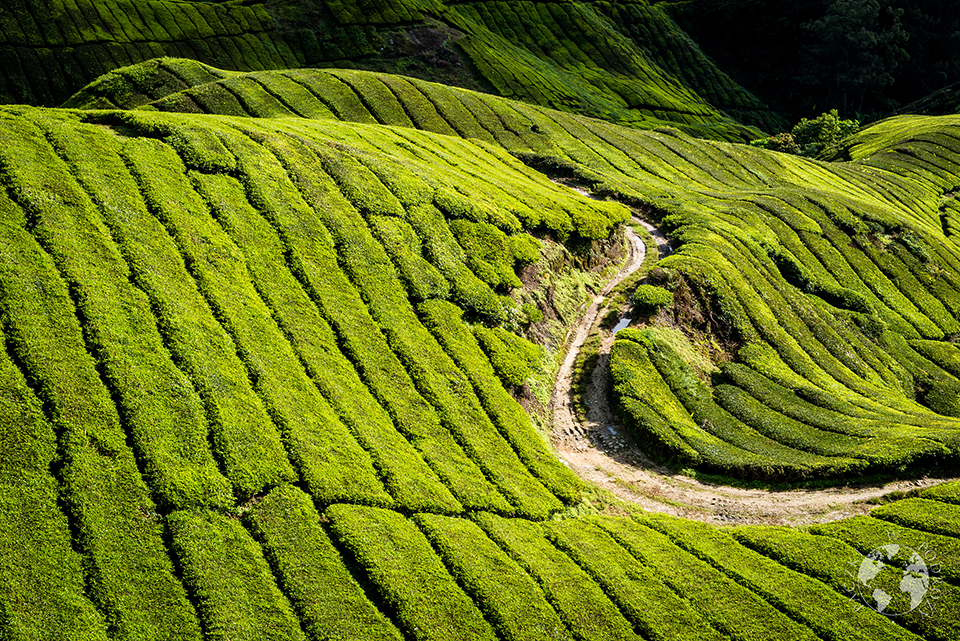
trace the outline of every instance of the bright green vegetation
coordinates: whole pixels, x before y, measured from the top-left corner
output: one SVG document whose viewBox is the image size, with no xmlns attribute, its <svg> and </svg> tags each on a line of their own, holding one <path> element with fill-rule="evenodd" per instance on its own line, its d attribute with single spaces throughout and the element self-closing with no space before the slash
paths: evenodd
<svg viewBox="0 0 960 641">
<path fill-rule="evenodd" d="M 269 620 L 295 638 L 301 626 L 327 630 L 331 605 L 316 601 L 315 585 L 350 574 L 299 496 L 301 514 L 289 516 L 326 566 L 296 568 L 285 526 L 271 525 L 259 497 L 275 486 L 295 481 L 321 508 L 337 501 L 448 514 L 476 508 L 543 519 L 579 497 L 579 481 L 549 450 L 519 405 L 505 390 L 462 315 L 503 316 L 514 302 L 476 276 L 443 211 L 467 206 L 473 193 L 488 193 L 477 223 L 495 227 L 518 261 L 528 261 L 543 243 L 592 243 L 576 231 L 582 219 L 603 227 L 582 230 L 603 235 L 626 215 L 621 206 L 591 202 L 549 182 L 499 150 L 410 131 L 385 137 L 331 121 L 297 132 L 289 123 L 200 117 L 191 123 L 177 115 L 101 113 L 92 120 L 79 112 L 11 111 L 3 114 L 2 262 L 0 276 L 9 433 L 4 460 L 4 544 L 10 551 L 30 540 L 29 572 L 4 571 L 2 631 L 11 635 L 38 629 L 95 638 L 107 629 L 125 638 L 257 637 Z M 547 211 L 554 228 L 539 227 L 538 233 L 557 240 L 534 240 L 510 212 Z M 358 608 L 354 628 L 393 627 L 370 606 L 367 616 Z M 262 549 L 230 515 L 253 497 L 255 506 L 247 523 Z M 238 546 L 237 555 L 221 563 L 214 538 Z M 481 178 L 488 173 L 516 187 L 514 198 Z M 389 251 L 391 236 L 373 230 L 402 233 L 404 256 Z M 439 341 L 431 323 L 441 320 L 454 328 Z M 416 306 L 427 300 L 444 312 L 440 317 Z M 343 596 L 363 604 L 364 587 Z M 428 275 L 430 286 L 413 288 L 420 274 Z M 463 190 L 434 196 L 440 186 Z"/>
<path fill-rule="evenodd" d="M 787 528 L 741 527 L 733 535 L 743 544 L 793 569 L 816 578 L 839 592 L 845 591 L 862 596 L 871 593 L 857 585 L 856 577 L 865 558 L 863 553 L 843 540 L 811 535 Z M 960 588 L 951 583 L 935 582 L 939 578 L 934 571 L 935 581 L 924 586 L 929 593 L 929 601 L 916 605 L 922 606 L 903 615 L 903 626 L 927 638 L 948 640 L 954 638 L 960 631 L 956 621 L 947 613 L 960 605 Z M 902 571 L 882 572 L 874 585 L 894 597 L 890 611 L 904 612 L 912 605 L 908 595 L 901 590 Z M 923 545 L 920 552 L 935 569 L 936 551 Z M 877 545 L 899 544 L 899 538 L 877 541 Z M 891 564 L 891 569 L 902 570 L 898 566 Z"/>
<path fill-rule="evenodd" d="M 625 519 L 594 519 L 595 523 L 611 534 L 624 549 L 668 587 L 684 597 L 692 606 L 720 632 L 734 638 L 746 639 L 767 635 L 786 640 L 811 639 L 816 638 L 811 630 L 796 622 L 752 591 L 740 584 L 713 564 L 679 547 L 668 537 L 655 530 Z"/>
<path fill-rule="evenodd" d="M 452 574 L 477 603 L 487 619 L 495 625 L 504 639 L 572 639 L 566 628 L 533 579 L 516 564 L 497 544 L 490 540 L 476 524 L 468 520 L 434 515 L 419 515 L 417 520 L 421 528 L 434 544 Z"/>
<path fill-rule="evenodd" d="M 956 504 L 960 504 L 960 482 L 955 481 L 950 483 L 945 483 L 923 491 L 920 495 L 925 498 L 929 498 Z"/>
<path fill-rule="evenodd" d="M 183 581 L 192 594 L 203 622 L 205 635 L 209 639 L 262 638 L 281 640 L 301 640 L 305 638 L 288 600 L 280 591 L 262 554 L 260 548 L 243 526 L 235 519 L 211 512 L 176 511 L 167 517 L 172 547 L 182 568 Z"/>
<path fill-rule="evenodd" d="M 584 486 L 556 456 L 509 389 L 527 389 L 544 357 L 536 340 L 563 334 L 584 297 L 574 284 L 599 281 L 590 272 L 618 262 L 628 203 L 668 231 L 675 250 L 655 272 L 657 307 L 678 326 L 623 330 L 614 346 L 612 369 L 621 406 L 651 451 L 700 470 L 770 480 L 929 470 L 956 464 L 960 442 L 958 358 L 950 339 L 960 332 L 960 256 L 940 217 L 960 145 L 955 118 L 898 120 L 870 127 L 840 150 L 855 161 L 826 163 L 689 137 L 674 129 L 643 131 L 422 81 L 353 70 L 233 74 L 167 59 L 127 71 L 162 86 L 161 68 L 193 69 L 197 80 L 132 109 L 0 109 L 0 426 L 0 546 L 6 553 L 0 584 L 0 638 L 241 639 L 403 638 L 418 639 L 948 639 L 958 628 L 956 607 L 934 620 L 890 619 L 849 599 L 835 564 L 886 543 L 886 528 L 941 552 L 946 603 L 957 602 L 957 488 L 944 486 L 811 531 L 719 528 L 661 516 L 572 517 Z M 731 362 L 713 363 L 697 346 L 715 339 L 729 346 Z M 594 201 L 551 181 L 543 169 L 611 199 Z"/>
<path fill-rule="evenodd" d="M 3 561 L 0 599 L 4 604 L 11 623 L 9 633 L 21 638 L 36 638 L 43 634 L 69 639 L 105 639 L 102 618 L 84 594 L 84 581 L 80 557 L 71 547 L 67 520 L 57 506 L 58 493 L 55 479 L 50 475 L 49 466 L 56 451 L 56 439 L 50 424 L 44 419 L 39 401 L 27 385 L 21 373 L 4 351 L 0 356 L 0 383 L 3 389 L 2 428 L 4 433 L 2 479 L 0 483 L 0 545 Z"/>
<path fill-rule="evenodd" d="M 810 157 L 816 157 L 838 146 L 842 140 L 857 133 L 860 128 L 860 121 L 853 119 L 840 119 L 837 110 L 833 109 L 828 113 L 824 113 L 813 119 L 802 118 L 789 133 L 784 132 L 767 138 L 750 141 L 752 146 Z"/>
<path fill-rule="evenodd" d="M 520 520 L 503 519 L 487 514 L 477 516 L 477 521 L 491 539 L 503 548 L 540 586 L 548 600 L 577 639 L 639 639 L 631 624 L 617 608 L 603 590 L 576 562 L 548 541 L 545 530 L 535 524 Z"/>
<path fill-rule="evenodd" d="M 320 638 L 385 639 L 401 639 L 400 634 L 390 621 L 369 601 L 362 588 L 350 572 L 322 526 L 321 519 L 308 495 L 292 486 L 280 486 L 272 491 L 248 513 L 247 521 L 253 533 L 263 546 L 264 554 L 290 598 L 304 629 L 310 637 Z"/>
<path fill-rule="evenodd" d="M 659 441 L 663 456 L 688 465 L 722 473 L 759 478 L 852 475 L 868 470 L 892 471 L 957 455 L 956 357 L 949 341 L 958 331 L 957 249 L 937 214 L 942 197 L 957 185 L 949 150 L 958 147 L 948 120 L 917 119 L 888 121 L 869 128 L 844 144 L 854 162 L 843 164 L 802 163 L 780 155 L 709 145 L 727 156 L 722 171 L 708 160 L 711 155 L 685 155 L 700 177 L 681 202 L 662 202 L 664 222 L 683 243 L 677 252 L 660 264 L 682 272 L 701 289 L 699 330 L 733 333 L 740 345 L 737 359 L 707 380 L 700 379 L 676 351 L 649 330 L 623 332 L 614 348 L 612 365 L 617 394 L 636 428 Z M 715 323 L 717 311 L 728 325 Z"/>
<path fill-rule="evenodd" d="M 743 546 L 727 532 L 694 522 L 682 521 L 659 515 L 650 515 L 639 519 L 645 524 L 666 534 L 680 546 L 695 556 L 710 562 L 742 585 L 765 598 L 793 619 L 806 625 L 823 638 L 840 640 L 869 639 L 914 639 L 919 638 L 891 620 L 868 608 L 851 611 L 849 597 L 834 590 L 825 590 L 823 583 Z"/>
<path fill-rule="evenodd" d="M 873 512 L 873 516 L 905 526 L 954 537 L 960 536 L 960 506 L 946 504 L 926 498 L 911 498 L 878 508 Z"/>
<path fill-rule="evenodd" d="M 111 626 L 129 638 L 199 638 L 197 618 L 173 572 L 173 564 L 162 539 L 162 529 L 149 488 L 127 443 L 116 407 L 87 348 L 74 303 L 54 261 L 23 227 L 28 221 L 24 211 L 4 194 L 2 198 L 4 247 L 0 272 L 4 301 L 2 312 L 7 351 L 43 407 L 45 416 L 57 435 L 57 479 L 62 488 L 60 498 L 69 509 L 74 544 L 83 552 L 90 599 L 97 604 Z M 59 614 L 42 611 L 57 601 L 37 603 L 38 609 L 21 610 L 12 603 L 24 603 L 22 596 L 4 602 L 5 630 L 26 630 L 39 622 L 54 635 L 65 614 L 74 614 L 76 606 Z M 20 479 L 31 479 L 40 461 L 13 456 L 7 474 L 16 473 L 18 490 L 23 491 Z M 50 531 L 50 545 L 56 544 L 57 520 L 62 533 L 63 519 L 47 517 L 48 523 L 34 533 Z M 57 571 L 69 585 L 70 556 L 64 549 Z M 97 628 L 80 605 L 76 629 Z M 31 497 L 32 509 L 50 508 L 50 501 L 37 494 Z M 41 580 L 44 575 L 41 555 L 32 579 Z M 20 424 L 10 435 L 23 434 L 28 421 Z M 25 584 L 7 595 L 34 588 Z M 15 512 L 6 511 L 4 519 L 7 524 Z M 60 592 L 70 603 L 69 589 Z M 43 476 L 36 481 L 43 487 Z"/>
<path fill-rule="evenodd" d="M 367 576 L 377 587 L 378 595 L 395 614 L 398 620 L 418 639 L 457 639 L 461 638 L 496 639 L 496 634 L 477 606 L 458 585 L 424 535 L 412 523 L 396 512 L 372 508 L 338 505 L 328 509 L 335 537 L 346 547 Z"/>
<path fill-rule="evenodd" d="M 690 605 L 669 587 L 660 582 L 657 574 L 642 565 L 603 531 L 584 522 L 566 520 L 548 529 L 549 539 L 573 559 L 600 585 L 631 623 L 646 636 L 656 638 L 689 639 L 723 639 Z"/>
<path fill-rule="evenodd" d="M 667 306 L 673 302 L 673 296 L 671 292 L 661 287 L 643 284 L 636 287 L 631 297 L 631 301 L 640 314 L 651 314 L 656 312 L 660 309 Z"/>
</svg>

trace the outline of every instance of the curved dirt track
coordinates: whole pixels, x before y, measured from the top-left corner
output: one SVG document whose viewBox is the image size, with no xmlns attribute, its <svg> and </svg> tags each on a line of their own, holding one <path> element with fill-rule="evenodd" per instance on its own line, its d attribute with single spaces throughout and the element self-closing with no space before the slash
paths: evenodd
<svg viewBox="0 0 960 641">
<path fill-rule="evenodd" d="M 645 245 L 628 226 L 627 233 L 629 256 L 625 266 L 592 301 L 579 323 L 570 331 L 567 352 L 556 378 L 550 404 L 553 443 L 564 462 L 582 478 L 648 510 L 716 523 L 771 524 L 799 525 L 825 522 L 868 512 L 872 506 L 863 501 L 895 491 L 907 491 L 934 485 L 944 480 L 927 478 L 892 482 L 881 485 L 848 485 L 825 489 L 780 491 L 756 490 L 710 484 L 679 474 L 651 461 L 617 419 L 611 400 L 608 362 L 614 338 L 612 331 L 599 329 L 597 320 L 607 296 L 614 287 L 642 265 L 645 255 Z M 586 394 L 587 420 L 581 424 L 572 406 L 572 368 L 577 355 L 592 330 L 601 332 L 601 343 L 597 365 L 592 373 Z M 648 223 L 634 219 L 648 229 L 657 241 L 661 257 L 670 250 L 661 232 Z"/>
</svg>

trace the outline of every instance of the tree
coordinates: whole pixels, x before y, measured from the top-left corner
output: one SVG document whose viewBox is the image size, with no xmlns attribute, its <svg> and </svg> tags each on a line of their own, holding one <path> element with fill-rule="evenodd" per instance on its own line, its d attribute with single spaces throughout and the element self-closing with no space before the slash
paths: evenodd
<svg viewBox="0 0 960 641">
<path fill-rule="evenodd" d="M 818 118 L 811 119 L 803 118 L 793 129 L 791 133 L 799 149 L 798 154 L 806 156 L 815 157 L 828 148 L 836 145 L 845 138 L 858 132 L 860 128 L 860 122 L 854 119 L 846 120 L 840 119 L 836 108 L 829 112 L 821 114 Z"/>
<path fill-rule="evenodd" d="M 904 10 L 894 8 L 885 0 L 883 6 L 879 0 L 833 0 L 822 18 L 805 23 L 803 27 L 810 39 L 801 52 L 802 70 L 797 80 L 806 86 L 826 104 L 836 105 L 845 116 L 852 110 L 862 112 L 865 104 L 876 107 L 871 101 L 879 102 L 884 88 L 893 84 L 895 80 L 893 72 L 909 56 L 903 47 L 909 37 L 900 20 Z"/>
<path fill-rule="evenodd" d="M 790 133 L 785 132 L 772 136 L 751 141 L 749 145 L 766 149 L 810 157 L 816 157 L 826 150 L 836 145 L 845 138 L 858 132 L 860 128 L 859 120 L 852 119 L 840 119 L 837 108 L 812 119 L 803 118 L 795 125 Z"/>
</svg>

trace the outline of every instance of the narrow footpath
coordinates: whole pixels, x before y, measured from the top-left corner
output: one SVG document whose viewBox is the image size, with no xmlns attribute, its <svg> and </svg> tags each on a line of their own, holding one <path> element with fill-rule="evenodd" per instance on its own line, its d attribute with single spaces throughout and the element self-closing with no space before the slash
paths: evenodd
<svg viewBox="0 0 960 641">
<path fill-rule="evenodd" d="M 629 255 L 624 267 L 593 299 L 580 321 L 568 334 L 567 351 L 556 378 L 550 404 L 553 443 L 561 459 L 582 478 L 608 490 L 622 499 L 639 505 L 647 510 L 715 523 L 770 524 L 799 525 L 825 522 L 869 512 L 872 506 L 863 501 L 896 491 L 905 491 L 932 486 L 945 480 L 927 478 L 892 482 L 881 485 L 845 485 L 827 489 L 778 491 L 756 490 L 705 483 L 670 470 L 650 460 L 617 418 L 610 389 L 609 359 L 615 333 L 599 327 L 598 318 L 610 291 L 642 265 L 646 252 L 644 242 L 628 226 L 626 234 Z M 587 419 L 581 424 L 573 407 L 573 365 L 585 341 L 594 332 L 601 332 L 601 342 L 597 364 L 591 376 L 585 396 Z M 642 224 L 655 239 L 662 258 L 671 251 L 668 241 L 656 227 L 635 217 L 633 222 Z"/>
</svg>

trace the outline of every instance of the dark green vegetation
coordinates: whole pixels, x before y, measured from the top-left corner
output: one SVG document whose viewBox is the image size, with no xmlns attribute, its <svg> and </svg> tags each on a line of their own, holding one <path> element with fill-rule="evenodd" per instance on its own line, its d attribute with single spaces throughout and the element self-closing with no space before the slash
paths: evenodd
<svg viewBox="0 0 960 641">
<path fill-rule="evenodd" d="M 0 108 L 0 385 L 2 389 L 0 638 L 181 639 L 950 639 L 959 627 L 957 607 L 892 619 L 850 600 L 840 572 L 898 531 L 904 544 L 936 546 L 945 578 L 937 595 L 948 605 L 958 602 L 958 491 L 949 485 L 877 508 L 872 515 L 802 531 L 752 528 L 730 531 L 661 516 L 558 518 L 581 500 L 582 484 L 552 451 L 508 389 L 521 389 L 542 355 L 530 338 L 561 335 L 583 295 L 542 288 L 551 278 L 615 264 L 629 205 L 668 231 L 674 248 L 637 296 L 692 336 L 724 345 L 733 360 L 711 376 L 711 366 L 692 366 L 678 329 L 625 330 L 615 345 L 613 368 L 623 409 L 650 448 L 683 465 L 765 480 L 927 471 L 956 464 L 960 453 L 960 357 L 952 340 L 960 333 L 960 258 L 953 229 L 960 119 L 904 118 L 879 123 L 844 143 L 831 164 L 728 143 L 699 141 L 669 127 L 645 132 L 574 114 L 401 77 L 351 70 L 226 72 L 189 61 L 163 59 L 113 72 L 70 100 L 75 109 Z M 158 3 L 168 7 L 256 13 L 260 4 Z M 551 182 L 542 170 L 574 182 L 609 200 L 592 200 Z M 382 25 L 395 19 L 383 9 L 350 15 Z M 465 20 L 487 20 L 477 7 L 455 5 Z M 665 103 L 684 97 L 659 77 Z M 556 21 L 583 25 L 557 3 Z M 408 4 L 407 17 L 437 8 Z"/>
<path fill-rule="evenodd" d="M 960 80 L 960 14 L 955 3 L 936 0 L 821 0 L 799 3 L 786 0 L 693 0 L 660 4 L 734 79 L 766 101 L 777 111 L 793 121 L 837 107 L 843 117 L 882 116 L 898 108 L 935 115 L 956 113 L 956 101 L 909 104 Z"/>
</svg>

